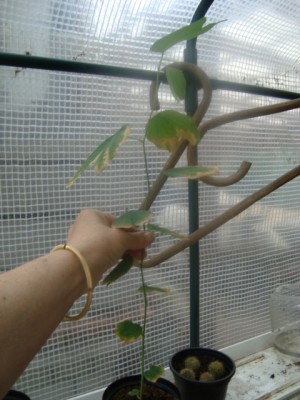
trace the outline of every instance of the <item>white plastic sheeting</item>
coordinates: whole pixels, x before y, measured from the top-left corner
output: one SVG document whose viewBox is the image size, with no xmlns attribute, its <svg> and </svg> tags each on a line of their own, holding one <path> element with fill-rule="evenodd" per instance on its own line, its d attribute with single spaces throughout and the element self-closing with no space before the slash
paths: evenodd
<svg viewBox="0 0 300 400">
<path fill-rule="evenodd" d="M 65 240 L 67 227 L 82 207 L 96 207 L 117 214 L 128 208 L 138 207 L 146 191 L 141 146 L 136 139 L 141 137 L 149 113 L 148 96 L 149 82 L 138 80 L 35 70 L 1 66 L 0 73 L 0 171 L 1 187 L 0 266 L 3 271 L 48 251 Z M 270 331 L 268 303 L 270 294 L 274 287 L 285 282 L 293 282 L 299 279 L 300 220 L 299 179 L 296 179 L 202 240 L 200 244 L 200 345 L 222 348 Z M 190 22 L 198 4 L 198 0 L 102 0 L 47 0 L 39 1 L 2 0 L 0 12 L 0 51 L 154 70 L 159 56 L 149 52 L 150 45 L 158 38 Z M 113 379 L 138 370 L 138 344 L 124 346 L 115 339 L 113 331 L 116 322 L 126 318 L 142 319 L 141 298 L 136 292 L 140 276 L 134 271 L 110 288 L 97 287 L 91 312 L 85 319 L 74 324 L 62 323 L 19 380 L 16 387 L 25 391 L 36 400 L 65 399 L 95 390 L 106 385 Z M 263 1 L 215 0 L 207 14 L 209 22 L 226 20 L 197 40 L 198 63 L 210 77 L 266 87 L 299 92 L 300 34 L 299 22 L 300 10 L 298 1 L 269 0 Z M 218 165 L 223 177 L 234 173 L 244 159 L 253 163 L 248 175 L 239 183 L 231 187 L 215 188 L 199 183 L 200 225 L 300 163 L 299 110 L 288 112 L 229 124 L 207 133 L 199 149 L 199 159 L 203 164 Z M 184 252 L 155 269 L 146 272 L 148 283 L 171 288 L 171 295 L 151 298 L 147 362 L 166 364 L 174 351 L 189 344 L 189 290 L 188 251 Z M 65 185 L 84 157 L 102 140 L 125 123 L 132 124 L 133 132 L 122 153 L 101 178 L 89 171 L 68 191 Z M 153 208 L 155 221 L 186 232 L 188 208 L 186 181 L 169 181 Z M 278 99 L 223 90 L 214 91 L 212 103 L 205 119 L 236 110 L 275 103 Z M 149 165 L 151 177 L 155 177 L 166 155 L 149 146 Z M 165 63 L 183 59 L 184 43 L 167 52 Z M 167 89 L 162 88 L 162 107 L 183 108 L 174 101 Z M 161 236 L 152 247 L 151 254 L 171 244 L 171 240 Z M 79 300 L 74 307 L 74 312 L 82 308 L 83 300 Z M 130 170 L 129 176 L 124 172 L 128 166 Z"/>
</svg>

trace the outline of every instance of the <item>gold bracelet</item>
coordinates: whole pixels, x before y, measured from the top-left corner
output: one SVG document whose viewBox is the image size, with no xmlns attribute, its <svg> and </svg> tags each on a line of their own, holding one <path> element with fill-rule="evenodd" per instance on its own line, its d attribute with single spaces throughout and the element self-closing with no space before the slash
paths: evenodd
<svg viewBox="0 0 300 400">
<path fill-rule="evenodd" d="M 93 289 L 93 285 L 92 278 L 89 266 L 87 262 L 80 252 L 78 250 L 71 246 L 67 244 L 60 244 L 53 248 L 51 252 L 54 252 L 61 249 L 68 250 L 74 254 L 79 260 L 81 264 L 85 274 L 86 278 L 88 291 L 87 292 L 87 297 L 85 305 L 82 311 L 77 315 L 72 316 L 68 315 L 64 316 L 64 320 L 69 321 L 74 321 L 79 320 L 85 316 L 89 309 L 92 302 Z"/>
</svg>

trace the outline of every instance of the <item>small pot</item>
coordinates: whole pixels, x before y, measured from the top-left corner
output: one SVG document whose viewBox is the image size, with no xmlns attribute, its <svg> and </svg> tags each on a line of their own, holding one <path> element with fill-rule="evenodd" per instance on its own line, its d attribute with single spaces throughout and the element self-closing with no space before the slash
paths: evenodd
<svg viewBox="0 0 300 400">
<path fill-rule="evenodd" d="M 30 399 L 25 393 L 18 391 L 14 390 L 10 390 L 6 395 L 3 400 L 30 400 Z"/>
<path fill-rule="evenodd" d="M 226 396 L 228 383 L 235 373 L 236 369 L 234 361 L 224 353 L 216 350 L 205 348 L 189 348 L 177 352 L 172 358 L 170 362 L 170 368 L 174 376 L 176 386 L 177 386 L 181 394 L 181 400 L 224 400 Z M 179 373 L 183 367 L 185 358 L 190 356 L 194 356 L 198 358 L 203 365 L 215 360 L 221 361 L 225 367 L 225 374 L 220 378 L 213 381 L 204 382 L 202 381 L 186 378 Z"/>
<path fill-rule="evenodd" d="M 125 396 L 132 388 L 137 387 L 139 388 L 140 382 L 140 375 L 135 375 L 122 378 L 117 380 L 108 386 L 104 391 L 102 399 L 105 400 L 111 400 L 118 394 L 119 397 L 114 398 L 118 400 L 129 399 Z M 179 400 L 181 399 L 179 391 L 175 385 L 166 379 L 160 378 L 157 382 L 153 383 L 145 380 L 145 384 L 149 386 L 150 390 L 154 390 L 158 389 L 162 390 L 161 397 L 154 393 L 152 398 L 154 398 L 158 400 L 162 400 L 166 399 L 171 400 Z M 144 394 L 143 399 L 148 400 L 146 396 L 146 391 Z M 121 395 L 124 391 L 123 396 Z"/>
</svg>

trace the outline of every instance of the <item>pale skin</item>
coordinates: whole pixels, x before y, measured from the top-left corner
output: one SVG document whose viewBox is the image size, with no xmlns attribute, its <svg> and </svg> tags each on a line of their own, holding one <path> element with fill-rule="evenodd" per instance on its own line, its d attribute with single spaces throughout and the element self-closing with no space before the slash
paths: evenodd
<svg viewBox="0 0 300 400">
<path fill-rule="evenodd" d="M 62 249 L 45 255 L 41 257 L 0 275 L 0 399 L 2 399 L 35 355 L 43 345 L 68 312 L 75 300 L 85 293 L 87 289 L 85 275 L 78 259 L 74 254 L 67 250 Z M 130 254 L 135 258 L 140 259 L 147 246 L 151 244 L 154 238 L 152 234 L 134 230 L 130 232 L 110 227 L 114 217 L 95 210 L 82 210 L 68 232 L 67 243 L 77 249 L 87 261 L 91 271 L 94 287 L 98 284 L 104 272 L 117 263 L 124 254 Z"/>
</svg>

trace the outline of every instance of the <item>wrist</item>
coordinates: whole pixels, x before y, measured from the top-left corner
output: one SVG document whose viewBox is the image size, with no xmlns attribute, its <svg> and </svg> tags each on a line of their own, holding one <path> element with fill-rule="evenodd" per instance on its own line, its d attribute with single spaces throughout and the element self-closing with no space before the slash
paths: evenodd
<svg viewBox="0 0 300 400">
<path fill-rule="evenodd" d="M 86 283 L 85 275 L 83 271 L 79 260 L 75 255 L 68 251 L 54 251 L 52 250 L 46 257 L 49 262 L 51 269 L 56 268 L 57 266 L 57 270 L 60 271 L 60 277 L 63 281 L 67 282 L 71 292 L 73 292 L 75 299 L 74 301 L 85 293 L 87 288 Z"/>
<path fill-rule="evenodd" d="M 65 249 L 66 253 L 70 253 L 73 257 L 72 264 L 77 264 L 77 269 L 79 267 L 81 271 L 81 281 L 85 282 L 85 291 L 87 294 L 86 302 L 84 307 L 80 313 L 76 315 L 72 316 L 66 315 L 64 319 L 70 321 L 74 320 L 78 320 L 85 316 L 89 309 L 92 301 L 93 289 L 93 281 L 91 271 L 89 266 L 86 260 L 79 250 L 72 246 L 67 244 L 58 245 L 52 249 L 52 252 L 56 252 Z"/>
</svg>

